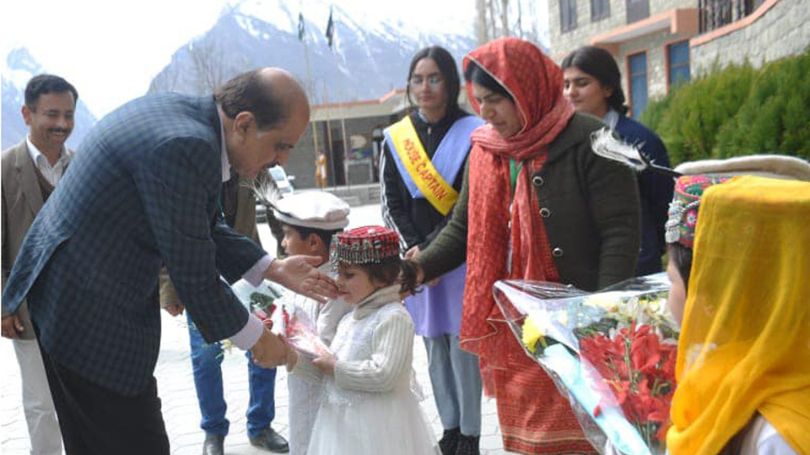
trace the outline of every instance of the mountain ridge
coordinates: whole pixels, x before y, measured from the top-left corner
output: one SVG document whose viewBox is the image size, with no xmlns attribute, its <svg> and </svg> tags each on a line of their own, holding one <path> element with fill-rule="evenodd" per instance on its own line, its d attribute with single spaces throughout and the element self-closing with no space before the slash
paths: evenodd
<svg viewBox="0 0 810 455">
<path fill-rule="evenodd" d="M 241 72 L 261 66 L 278 66 L 287 69 L 301 80 L 314 104 L 361 100 L 378 98 L 391 90 L 405 85 L 405 77 L 412 55 L 422 47 L 436 43 L 445 46 L 460 61 L 461 57 L 476 45 L 472 36 L 449 34 L 443 35 L 418 31 L 407 36 L 396 28 L 393 21 L 384 21 L 368 26 L 353 18 L 349 13 L 337 5 L 332 8 L 335 26 L 334 43 L 332 49 L 317 23 L 304 16 L 305 38 L 300 42 L 297 35 L 298 13 L 290 9 L 282 2 L 275 2 L 276 9 L 265 14 L 276 14 L 272 18 L 246 14 L 243 6 L 256 4 L 249 1 L 224 10 L 214 26 L 206 33 L 189 42 L 174 53 L 169 64 L 153 78 L 148 92 L 175 91 L 198 95 L 210 92 L 214 87 Z"/>
</svg>

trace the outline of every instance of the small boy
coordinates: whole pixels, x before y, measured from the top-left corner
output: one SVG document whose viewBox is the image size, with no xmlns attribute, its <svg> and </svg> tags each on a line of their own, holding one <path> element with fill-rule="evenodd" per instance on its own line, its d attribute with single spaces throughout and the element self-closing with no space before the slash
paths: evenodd
<svg viewBox="0 0 810 455">
<path fill-rule="evenodd" d="M 321 257 L 323 261 L 318 268 L 325 273 L 332 273 L 329 261 L 330 246 L 333 235 L 342 231 L 348 224 L 349 207 L 346 202 L 328 192 L 313 191 L 291 194 L 276 202 L 274 214 L 281 223 L 284 234 L 281 245 L 287 255 L 296 255 L 300 254 Z M 314 382 L 312 378 L 290 374 L 288 378 L 289 398 L 290 454 L 305 454 L 320 404 L 321 384 Z M 285 303 L 290 303 L 301 309 L 316 324 L 319 336 L 327 346 L 331 343 L 340 320 L 351 308 L 340 299 L 321 304 L 314 300 L 298 294 L 290 293 L 285 296 Z"/>
</svg>

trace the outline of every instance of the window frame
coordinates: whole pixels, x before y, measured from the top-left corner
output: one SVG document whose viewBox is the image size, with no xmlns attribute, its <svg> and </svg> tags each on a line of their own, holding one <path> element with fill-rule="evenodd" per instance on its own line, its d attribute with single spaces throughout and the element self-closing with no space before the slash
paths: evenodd
<svg viewBox="0 0 810 455">
<path fill-rule="evenodd" d="M 635 57 L 642 55 L 644 55 L 644 80 L 645 92 L 644 109 L 649 103 L 649 56 L 648 49 L 643 49 L 626 55 L 626 68 L 629 106 L 631 117 L 637 121 L 643 110 L 639 111 L 636 117 L 635 112 L 637 105 L 636 100 L 634 100 L 633 91 L 633 84 L 634 78 L 641 75 L 641 73 L 634 73 L 632 70 L 632 65 L 631 60 Z"/>
<path fill-rule="evenodd" d="M 681 62 L 674 66 L 676 69 L 685 66 L 687 71 L 687 78 L 683 82 L 688 83 L 691 79 L 691 50 L 688 39 L 684 40 L 680 40 L 670 42 L 665 45 L 666 51 L 666 65 L 667 87 L 667 92 L 669 92 L 672 85 L 676 81 L 673 81 L 672 76 L 673 69 L 672 50 L 673 46 L 678 46 L 685 45 L 687 50 L 687 59 L 685 63 Z"/>
<path fill-rule="evenodd" d="M 560 6 L 560 18 L 561 34 L 575 30 L 577 27 L 577 0 L 560 0 L 559 4 Z"/>
<path fill-rule="evenodd" d="M 610 0 L 590 0 L 591 12 L 591 21 L 596 22 L 607 18 L 611 16 L 611 11 Z"/>
</svg>

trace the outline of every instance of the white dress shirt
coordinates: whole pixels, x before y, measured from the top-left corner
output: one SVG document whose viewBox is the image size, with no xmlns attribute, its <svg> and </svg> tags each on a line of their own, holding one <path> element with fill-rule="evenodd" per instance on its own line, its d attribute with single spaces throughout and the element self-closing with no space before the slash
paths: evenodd
<svg viewBox="0 0 810 455">
<path fill-rule="evenodd" d="M 234 335 L 230 339 L 235 345 L 244 350 L 248 350 L 255 345 L 262 333 L 264 327 L 261 321 L 256 316 L 251 313 L 244 327 Z M 245 280 L 255 287 L 259 286 L 264 278 L 264 273 L 274 260 L 266 253 L 262 258 L 257 261 L 243 276 Z M 220 118 L 222 176 L 222 183 L 226 182 L 231 179 L 230 165 L 226 146 L 223 122 L 223 118 L 224 114 L 218 105 L 218 110 Z"/>
<path fill-rule="evenodd" d="M 63 175 L 68 164 L 73 154 L 64 146 L 56 163 L 51 165 L 46 156 L 39 151 L 39 150 L 32 142 L 29 135 L 26 139 L 29 154 L 34 164 L 43 176 L 54 188 Z"/>
</svg>

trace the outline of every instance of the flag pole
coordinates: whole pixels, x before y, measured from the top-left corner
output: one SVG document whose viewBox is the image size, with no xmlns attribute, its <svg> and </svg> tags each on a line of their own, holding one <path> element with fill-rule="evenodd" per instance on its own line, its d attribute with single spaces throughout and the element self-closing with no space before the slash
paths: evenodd
<svg viewBox="0 0 810 455">
<path fill-rule="evenodd" d="M 310 95 L 314 101 L 315 93 L 315 88 L 311 73 L 311 68 L 307 43 L 306 36 L 305 22 L 302 12 L 299 12 L 299 14 L 298 36 L 304 47 L 305 65 L 306 72 L 307 86 Z M 317 121 L 313 119 L 311 123 L 314 159 L 317 167 L 318 166 L 319 152 L 317 125 Z M 302 4 L 299 2 L 299 11 L 301 11 Z"/>
<path fill-rule="evenodd" d="M 331 106 L 329 106 L 327 85 L 324 79 L 324 94 L 326 107 L 326 119 L 328 142 L 329 140 L 330 161 L 333 175 L 335 176 L 335 186 L 337 186 L 337 180 L 336 169 L 334 161 L 334 151 L 332 148 L 333 141 L 330 123 L 331 111 Z M 333 18 L 333 8 L 331 4 L 325 35 L 329 49 L 332 50 L 333 45 L 334 33 L 335 28 Z M 344 154 L 343 158 L 344 176 L 344 181 L 348 182 L 348 176 L 346 172 L 346 158 L 345 143 L 344 145 Z"/>
<path fill-rule="evenodd" d="M 331 111 L 331 107 L 329 104 L 328 88 L 325 80 L 321 82 L 323 82 L 324 92 L 324 111 L 326 115 L 326 122 L 327 148 L 329 152 L 329 159 L 332 172 L 334 178 L 335 186 L 337 186 L 337 180 L 336 169 L 333 155 L 334 155 L 332 147 L 332 135 L 330 123 Z"/>
</svg>

